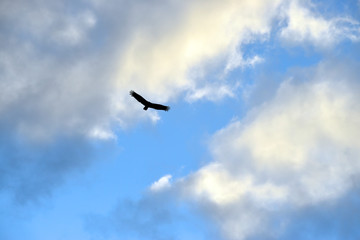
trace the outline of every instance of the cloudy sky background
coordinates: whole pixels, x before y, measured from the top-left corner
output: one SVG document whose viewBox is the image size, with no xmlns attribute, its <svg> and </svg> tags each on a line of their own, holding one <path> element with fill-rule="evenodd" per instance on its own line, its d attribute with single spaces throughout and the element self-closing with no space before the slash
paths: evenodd
<svg viewBox="0 0 360 240">
<path fill-rule="evenodd" d="M 161 0 L 81 1 L 1 0 L 0 8 L 0 239 L 82 239 L 86 240 L 109 239 L 212 239 L 235 240 L 281 239 L 358 239 L 360 215 L 360 80 L 360 2 L 355 0 L 338 1 L 282 0 L 197 0 L 193 1 Z M 139 103 L 128 95 L 131 88 L 151 100 L 171 105 L 170 112 L 143 111 Z"/>
</svg>

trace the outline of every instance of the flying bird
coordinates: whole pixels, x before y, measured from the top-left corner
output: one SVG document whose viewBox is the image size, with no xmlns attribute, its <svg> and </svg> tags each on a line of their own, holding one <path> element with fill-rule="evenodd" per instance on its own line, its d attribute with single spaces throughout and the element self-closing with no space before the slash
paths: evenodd
<svg viewBox="0 0 360 240">
<path fill-rule="evenodd" d="M 144 105 L 144 108 L 142 109 L 147 110 L 148 108 L 152 108 L 158 110 L 162 110 L 167 111 L 171 108 L 169 106 L 165 106 L 163 105 L 150 102 L 145 99 L 140 95 L 134 91 L 132 89 L 130 92 L 131 97 L 132 96 L 138 101 Z"/>
</svg>

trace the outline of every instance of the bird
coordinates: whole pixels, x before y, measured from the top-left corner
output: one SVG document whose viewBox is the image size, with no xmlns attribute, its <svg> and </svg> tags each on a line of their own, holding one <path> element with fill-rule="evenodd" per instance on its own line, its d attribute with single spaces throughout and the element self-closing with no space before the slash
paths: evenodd
<svg viewBox="0 0 360 240">
<path fill-rule="evenodd" d="M 132 89 L 130 92 L 130 95 L 136 99 L 138 101 L 144 105 L 144 108 L 142 108 L 146 111 L 148 108 L 152 108 L 158 110 L 162 110 L 167 111 L 171 108 L 168 106 L 167 106 L 150 102 L 145 99 L 140 95 L 134 91 Z"/>
</svg>

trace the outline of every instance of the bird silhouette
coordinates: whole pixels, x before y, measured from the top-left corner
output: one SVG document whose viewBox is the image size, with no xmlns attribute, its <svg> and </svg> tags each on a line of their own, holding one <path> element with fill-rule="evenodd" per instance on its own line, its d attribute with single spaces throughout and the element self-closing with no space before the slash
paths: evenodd
<svg viewBox="0 0 360 240">
<path fill-rule="evenodd" d="M 168 106 L 167 106 L 150 102 L 145 99 L 140 95 L 134 91 L 132 89 L 130 92 L 131 97 L 132 96 L 138 101 L 144 105 L 144 108 L 142 109 L 147 110 L 148 108 L 152 108 L 158 110 L 162 110 L 167 111 L 171 108 Z"/>
</svg>

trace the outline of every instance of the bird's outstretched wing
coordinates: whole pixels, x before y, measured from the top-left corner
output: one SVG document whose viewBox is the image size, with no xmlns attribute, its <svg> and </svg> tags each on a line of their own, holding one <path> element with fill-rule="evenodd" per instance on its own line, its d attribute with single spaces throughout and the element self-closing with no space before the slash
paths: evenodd
<svg viewBox="0 0 360 240">
<path fill-rule="evenodd" d="M 140 95 L 135 92 L 136 91 L 131 90 L 130 93 L 131 97 L 132 96 L 138 101 L 144 105 L 147 106 L 151 103 L 149 102 Z"/>
<path fill-rule="evenodd" d="M 167 106 L 159 104 L 150 103 L 149 107 L 152 108 L 156 109 L 157 110 L 162 110 L 167 111 L 171 108 L 168 106 Z"/>
</svg>

